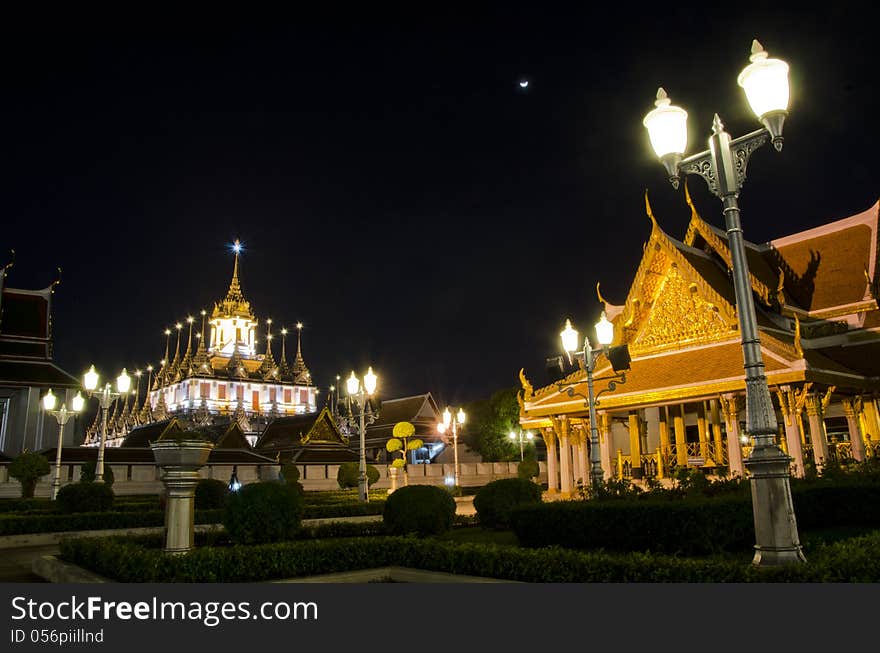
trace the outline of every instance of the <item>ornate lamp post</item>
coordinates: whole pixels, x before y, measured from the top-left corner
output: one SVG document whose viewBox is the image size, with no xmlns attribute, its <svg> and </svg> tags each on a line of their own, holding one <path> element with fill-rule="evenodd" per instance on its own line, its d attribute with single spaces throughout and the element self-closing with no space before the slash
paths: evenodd
<svg viewBox="0 0 880 653">
<path fill-rule="evenodd" d="M 50 388 L 43 398 L 42 404 L 45 411 L 56 418 L 59 428 L 56 456 L 55 470 L 52 487 L 52 500 L 56 499 L 60 487 L 61 465 L 61 454 L 63 442 L 63 433 L 64 427 L 71 417 L 82 410 L 84 403 L 84 399 L 79 391 L 72 401 L 72 410 L 67 409 L 66 404 L 62 404 L 61 410 L 54 410 L 58 400 Z"/>
<path fill-rule="evenodd" d="M 765 127 L 732 140 L 715 113 L 708 150 L 683 158 L 687 140 L 686 124 L 687 112 L 673 105 L 662 88 L 658 90 L 655 108 L 643 119 L 655 151 L 664 164 L 673 187 L 678 187 L 680 173 L 701 175 L 707 183 L 711 192 L 721 200 L 731 254 L 736 305 L 741 335 L 745 374 L 747 419 L 746 432 L 753 440 L 753 448 L 745 464 L 750 473 L 756 539 L 754 565 L 781 565 L 805 561 L 799 541 L 790 489 L 789 459 L 776 444 L 777 424 L 765 373 L 740 219 L 738 196 L 745 179 L 748 160 L 752 152 L 769 141 L 777 152 L 783 148 L 782 128 L 787 111 L 789 97 L 788 64 L 778 59 L 770 59 L 758 41 L 753 41 L 749 65 L 738 76 L 738 84 L 745 89 L 750 106 Z"/>
<path fill-rule="evenodd" d="M 380 412 L 372 406 L 372 398 L 377 388 L 377 377 L 369 366 L 368 371 L 364 376 L 363 382 L 355 376 L 353 370 L 346 382 L 348 394 L 347 407 L 347 415 L 341 417 L 350 429 L 357 423 L 359 438 L 359 475 L 358 479 L 359 493 L 359 500 L 364 503 L 368 501 L 365 444 L 365 427 L 377 420 Z"/>
<path fill-rule="evenodd" d="M 519 432 L 510 432 L 509 437 L 513 441 L 519 440 L 520 455 L 521 463 L 524 459 L 524 455 L 523 436 L 530 442 L 533 440 L 534 436 L 531 432 L 524 432 L 520 430 Z"/>
<path fill-rule="evenodd" d="M 596 399 L 593 374 L 598 354 L 607 350 L 613 339 L 614 333 L 613 324 L 606 318 L 604 311 L 595 326 L 598 342 L 601 347 L 593 351 L 588 337 L 584 337 L 582 351 L 578 352 L 579 340 L 578 331 L 572 327 L 570 320 L 566 320 L 565 328 L 560 334 L 563 346 L 570 359 L 573 354 L 582 356 L 587 375 L 588 399 L 590 422 L 590 456 L 591 468 L 590 472 L 591 482 L 594 488 L 602 484 L 604 475 L 601 465 L 598 430 L 595 408 Z M 573 388 L 568 388 L 568 395 L 573 396 Z"/>
<path fill-rule="evenodd" d="M 462 408 L 459 408 L 454 420 L 449 407 L 444 410 L 443 417 L 443 422 L 438 425 L 438 431 L 443 435 L 447 430 L 452 429 L 454 454 L 454 486 L 459 488 L 460 470 L 457 446 L 457 440 L 459 428 L 463 426 L 466 420 L 466 415 Z"/>
<path fill-rule="evenodd" d="M 109 381 L 98 391 L 99 376 L 93 364 L 84 376 L 83 384 L 89 396 L 98 398 L 102 414 L 101 433 L 95 473 L 95 482 L 104 482 L 103 476 L 104 468 L 104 455 L 107 425 L 107 413 L 113 401 L 130 391 L 131 379 L 124 368 L 122 372 L 117 378 L 116 391 L 112 391 Z"/>
</svg>

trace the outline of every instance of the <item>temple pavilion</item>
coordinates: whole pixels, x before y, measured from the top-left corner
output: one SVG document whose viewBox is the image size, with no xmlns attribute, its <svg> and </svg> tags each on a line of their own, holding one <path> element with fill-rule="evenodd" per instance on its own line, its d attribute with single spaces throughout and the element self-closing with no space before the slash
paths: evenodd
<svg viewBox="0 0 880 653">
<path fill-rule="evenodd" d="M 662 230 L 645 198 L 652 229 L 628 294 L 621 305 L 608 302 L 596 291 L 615 330 L 613 346 L 627 344 L 632 361 L 623 383 L 596 382 L 597 414 L 601 462 L 605 478 L 663 478 L 682 466 L 744 475 L 743 461 L 749 454 L 749 441 L 745 434 L 745 376 L 731 271 L 731 255 L 726 233 L 703 220 L 686 192 L 691 218 L 681 242 Z M 800 477 L 808 466 L 820 469 L 828 460 L 861 460 L 880 453 L 880 327 L 878 249 L 878 202 L 863 212 L 763 244 L 745 243 L 765 370 L 777 415 L 779 445 L 791 458 L 791 473 Z M 580 363 L 577 369 L 537 389 L 521 370 L 520 423 L 542 435 L 548 451 L 549 490 L 570 494 L 580 479 L 588 483 L 590 431 L 585 370 Z M 615 376 L 609 361 L 601 355 L 593 371 L 595 380 Z"/>
<path fill-rule="evenodd" d="M 118 446 L 134 428 L 175 418 L 192 428 L 208 427 L 216 423 L 237 422 L 252 446 L 269 422 L 279 417 L 317 413 L 316 389 L 302 355 L 301 340 L 302 325 L 298 323 L 296 352 L 292 365 L 287 362 L 286 343 L 287 329 L 281 329 L 282 340 L 280 358 L 277 362 L 272 351 L 272 319 L 266 319 L 265 352 L 257 352 L 259 321 L 242 291 L 239 275 L 241 246 L 237 240 L 233 247 L 235 257 L 231 282 L 224 298 L 215 303 L 212 312 L 201 311 L 201 327 L 194 333 L 195 317 L 187 318 L 186 350 L 181 356 L 182 322 L 176 325 L 176 345 L 172 358 L 170 348 L 172 330 L 166 329 L 165 355 L 156 374 L 149 367 L 142 401 L 140 384 L 143 373 L 138 376 L 130 396 L 116 402 L 108 419 L 107 446 Z M 97 445 L 100 438 L 100 411 L 86 436 L 85 445 Z"/>
</svg>

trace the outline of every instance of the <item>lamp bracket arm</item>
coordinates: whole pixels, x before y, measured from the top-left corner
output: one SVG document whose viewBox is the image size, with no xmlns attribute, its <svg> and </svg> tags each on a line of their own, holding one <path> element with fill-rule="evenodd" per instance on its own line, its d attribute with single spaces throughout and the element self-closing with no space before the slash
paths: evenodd
<svg viewBox="0 0 880 653">
<path fill-rule="evenodd" d="M 604 392 L 614 391 L 618 385 L 626 384 L 626 376 L 625 372 L 621 372 L 611 376 L 597 378 L 593 381 L 608 381 L 608 386 L 596 393 L 594 403 L 597 407 L 600 404 L 598 399 Z"/>
</svg>

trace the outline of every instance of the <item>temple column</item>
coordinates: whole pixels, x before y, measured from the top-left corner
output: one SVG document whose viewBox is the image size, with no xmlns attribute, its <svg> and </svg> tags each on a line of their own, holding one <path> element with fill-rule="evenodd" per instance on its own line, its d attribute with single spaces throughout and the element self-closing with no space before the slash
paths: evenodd
<svg viewBox="0 0 880 653">
<path fill-rule="evenodd" d="M 864 421 L 864 426 L 863 431 L 865 439 L 872 447 L 872 452 L 880 440 L 880 419 L 874 399 L 869 396 L 862 396 L 862 414 Z"/>
<path fill-rule="evenodd" d="M 659 406 L 659 449 L 663 464 L 664 469 L 668 467 L 669 463 L 670 447 L 668 413 L 666 406 Z"/>
<path fill-rule="evenodd" d="M 718 466 L 723 466 L 725 461 L 723 453 L 724 449 L 719 408 L 717 399 L 709 400 L 711 430 L 714 443 L 715 454 L 714 461 Z"/>
<path fill-rule="evenodd" d="M 600 458 L 605 480 L 611 480 L 614 476 L 614 469 L 612 465 L 613 456 L 612 451 L 611 418 L 610 414 L 604 412 L 597 415 L 600 444 Z"/>
<path fill-rule="evenodd" d="M 569 495 L 572 490 L 572 469 L 571 450 L 569 432 L 570 434 L 570 424 L 567 416 L 562 416 L 559 420 L 559 428 L 558 432 L 560 460 L 560 490 L 562 494 Z"/>
<path fill-rule="evenodd" d="M 581 478 L 582 471 L 581 470 L 579 454 L 580 442 L 580 431 L 572 426 L 569 431 L 569 443 L 572 466 L 572 489 L 576 488 L 578 479 Z"/>
<path fill-rule="evenodd" d="M 559 479 L 557 453 L 557 438 L 555 432 L 550 428 L 546 428 L 542 430 L 542 436 L 545 442 L 547 455 L 548 492 L 553 493 L 558 492 L 558 481 Z"/>
<path fill-rule="evenodd" d="M 708 431 L 705 404 L 703 401 L 697 402 L 697 421 L 699 444 L 700 457 L 704 459 L 704 464 L 708 462 L 710 458 L 708 449 Z"/>
<path fill-rule="evenodd" d="M 817 393 L 812 392 L 807 394 L 805 404 L 808 417 L 811 442 L 813 449 L 814 459 L 818 472 L 828 459 L 828 451 L 826 434 L 824 422 L 824 411 L 827 405 L 825 398 Z M 830 399 L 830 394 L 833 390 L 833 386 L 825 396 Z"/>
<path fill-rule="evenodd" d="M 738 415 L 739 409 L 739 397 L 734 394 L 719 396 L 719 401 L 725 422 L 727 439 L 728 465 L 731 476 L 744 476 L 742 452 L 740 440 Z"/>
<path fill-rule="evenodd" d="M 673 422 L 676 450 L 676 462 L 679 467 L 686 468 L 688 459 L 687 450 L 686 430 L 684 421 L 685 413 L 685 408 L 684 404 L 680 404 L 673 408 Z"/>
<path fill-rule="evenodd" d="M 631 465 L 631 475 L 632 479 L 642 479 L 643 473 L 641 458 L 641 442 L 640 421 L 638 411 L 630 411 L 628 419 Z"/>
<path fill-rule="evenodd" d="M 859 423 L 858 414 L 861 401 L 857 396 L 856 398 L 845 398 L 841 401 L 847 421 L 852 453 L 854 460 L 861 462 L 865 460 L 866 455 L 865 446 Z"/>
<path fill-rule="evenodd" d="M 806 394 L 804 390 L 800 396 L 788 386 L 784 386 L 776 392 L 784 419 L 785 431 L 786 452 L 792 459 L 793 475 L 800 478 L 804 477 L 804 468 L 801 432 L 802 428 L 801 419 L 801 412 L 803 404 L 802 397 Z"/>
<path fill-rule="evenodd" d="M 588 431 L 585 419 L 584 425 L 580 431 L 577 446 L 578 471 L 578 475 L 584 485 L 590 484 L 590 476 L 589 472 L 590 468 L 587 461 L 587 447 Z"/>
</svg>

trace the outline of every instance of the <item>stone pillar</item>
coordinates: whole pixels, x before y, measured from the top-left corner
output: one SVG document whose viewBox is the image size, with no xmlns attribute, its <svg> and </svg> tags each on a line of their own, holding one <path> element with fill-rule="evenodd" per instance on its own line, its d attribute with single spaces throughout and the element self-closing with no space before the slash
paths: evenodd
<svg viewBox="0 0 880 653">
<path fill-rule="evenodd" d="M 560 490 L 562 494 L 569 495 L 572 490 L 572 470 L 571 451 L 569 433 L 569 422 L 567 416 L 562 416 L 559 420 L 559 431 L 557 432 L 559 440 L 560 468 Z"/>
<path fill-rule="evenodd" d="M 731 476 L 744 476 L 744 471 L 740 439 L 738 414 L 739 410 L 739 397 L 734 394 L 719 396 L 719 401 L 725 422 L 727 439 L 728 465 Z"/>
<path fill-rule="evenodd" d="M 582 482 L 586 487 L 590 482 L 590 467 L 587 458 L 587 441 L 589 432 L 585 426 L 580 431 L 577 443 L 576 454 L 578 462 L 578 475 Z"/>
<path fill-rule="evenodd" d="M 697 403 L 697 421 L 699 444 L 700 457 L 704 459 L 704 464 L 708 462 L 710 458 L 708 444 L 708 431 L 705 404 L 702 400 Z"/>
<path fill-rule="evenodd" d="M 668 419 L 668 411 L 666 406 L 660 406 L 658 410 L 659 414 L 659 450 L 660 454 L 663 459 L 663 464 L 664 468 L 669 464 L 670 448 L 669 428 Z"/>
<path fill-rule="evenodd" d="M 643 478 L 643 472 L 641 458 L 641 442 L 640 421 L 638 411 L 629 411 L 628 420 L 631 464 L 631 475 L 632 479 L 639 479 Z"/>
<path fill-rule="evenodd" d="M 673 421 L 676 449 L 676 462 L 679 467 L 686 468 L 688 459 L 687 450 L 686 431 L 684 422 L 685 410 L 684 403 L 677 406 L 673 407 Z"/>
<path fill-rule="evenodd" d="M 612 446 L 611 426 L 612 422 L 610 414 L 602 412 L 597 415 L 600 441 L 600 458 L 605 480 L 611 480 L 614 476 Z"/>
<path fill-rule="evenodd" d="M 801 412 L 803 404 L 797 393 L 788 386 L 784 386 L 776 392 L 783 416 L 785 428 L 785 439 L 787 452 L 792 458 L 793 476 L 801 478 L 804 476 L 804 468 L 801 429 Z M 801 396 L 806 396 L 803 392 Z"/>
<path fill-rule="evenodd" d="M 710 416 L 710 422 L 715 452 L 714 462 L 720 466 L 724 465 L 724 448 L 722 434 L 720 413 L 717 399 L 709 400 Z"/>
<path fill-rule="evenodd" d="M 853 398 L 845 398 L 841 401 L 847 421 L 850 440 L 853 458 L 858 462 L 864 461 L 866 456 L 865 444 L 860 427 L 858 416 L 861 406 L 861 399 L 857 397 Z"/>
<path fill-rule="evenodd" d="M 817 468 L 817 471 L 821 469 L 828 457 L 828 451 L 825 427 L 823 419 L 824 413 L 825 403 L 822 396 L 815 392 L 807 394 L 805 403 L 809 422 L 811 443 L 813 447 L 814 460 Z"/>
<path fill-rule="evenodd" d="M 388 464 L 388 474 L 390 482 L 390 487 L 387 491 L 388 495 L 392 493 L 397 490 L 398 484 L 398 473 L 399 469 L 395 466 Z"/>
<path fill-rule="evenodd" d="M 558 492 L 558 479 L 557 440 L 555 432 L 551 428 L 546 428 L 542 430 L 542 436 L 545 442 L 547 455 L 548 492 L 553 493 Z"/>
</svg>

